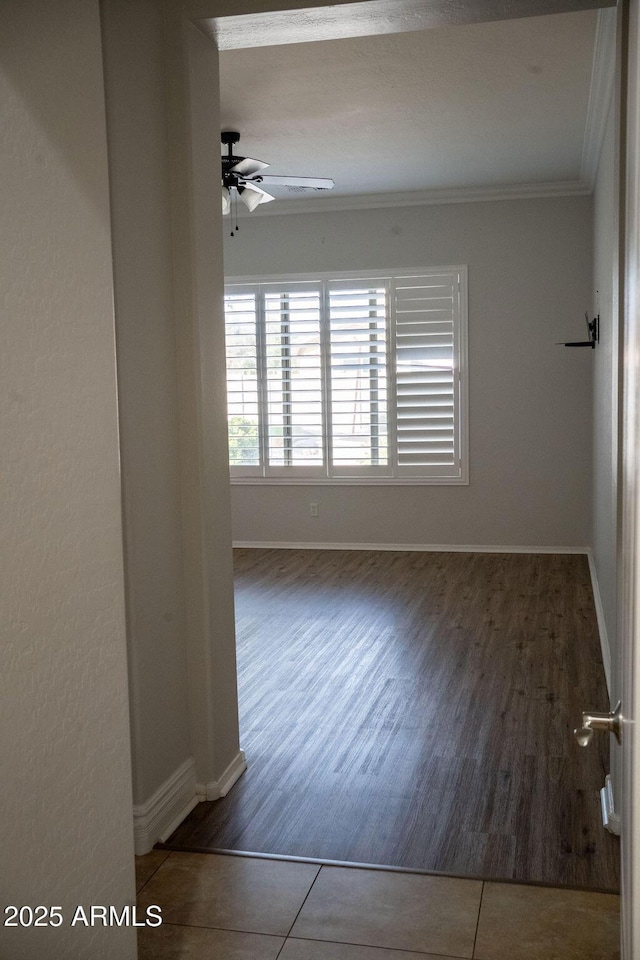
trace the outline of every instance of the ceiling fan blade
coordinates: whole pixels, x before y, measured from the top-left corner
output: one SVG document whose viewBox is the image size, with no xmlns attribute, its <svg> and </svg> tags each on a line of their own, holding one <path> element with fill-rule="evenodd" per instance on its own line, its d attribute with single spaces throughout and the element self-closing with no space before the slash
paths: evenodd
<svg viewBox="0 0 640 960">
<path fill-rule="evenodd" d="M 335 185 L 333 180 L 329 178 L 316 178 L 302 177 L 265 175 L 259 177 L 259 182 L 267 186 L 284 186 L 307 189 L 322 190 L 331 190 Z"/>
<path fill-rule="evenodd" d="M 244 158 L 230 168 L 230 172 L 243 177 L 253 177 L 270 165 L 262 161 L 251 158 Z"/>
</svg>

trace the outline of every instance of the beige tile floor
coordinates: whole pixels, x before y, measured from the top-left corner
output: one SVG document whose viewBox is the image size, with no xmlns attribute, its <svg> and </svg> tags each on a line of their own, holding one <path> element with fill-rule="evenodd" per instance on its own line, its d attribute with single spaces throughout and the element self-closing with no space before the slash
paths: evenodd
<svg viewBox="0 0 640 960">
<path fill-rule="evenodd" d="M 384 871 L 255 858 L 157 851 L 135 859 L 140 908 L 155 904 L 162 908 L 163 926 L 139 930 L 139 960 L 444 960 L 616 960 L 619 956 L 619 898 L 615 895 Z"/>
</svg>

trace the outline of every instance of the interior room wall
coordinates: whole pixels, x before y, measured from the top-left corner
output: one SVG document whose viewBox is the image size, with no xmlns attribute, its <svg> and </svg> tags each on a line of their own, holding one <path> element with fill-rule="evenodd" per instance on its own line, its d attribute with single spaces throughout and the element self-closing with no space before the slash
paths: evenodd
<svg viewBox="0 0 640 960">
<path fill-rule="evenodd" d="M 218 65 L 215 44 L 193 26 L 180 21 L 178 3 L 165 11 L 153 0 L 103 0 L 103 20 L 111 192 L 124 512 L 125 558 L 135 797 L 136 851 L 142 854 L 176 825 L 200 797 L 218 797 L 245 768 L 238 741 L 229 491 L 224 404 L 224 334 L 219 291 L 222 285 L 222 243 L 212 199 L 218 188 Z"/>
<path fill-rule="evenodd" d="M 172 173 L 172 233 L 178 355 L 185 577 L 187 583 L 190 696 L 192 711 L 192 739 L 200 780 L 208 799 L 215 799 L 229 789 L 245 768 L 243 753 L 239 750 L 230 495 L 225 401 L 226 377 L 224 343 L 223 285 L 219 163 L 219 74 L 217 52 L 214 42 L 191 24 L 181 26 L 172 21 L 166 24 L 171 82 L 169 86 L 170 154 Z M 183 72 L 175 61 L 182 51 L 188 53 L 187 69 Z"/>
<path fill-rule="evenodd" d="M 269 214 L 242 218 L 240 233 L 232 238 L 225 220 L 225 273 L 227 277 L 467 264 L 469 273 L 470 482 L 468 486 L 356 486 L 232 485 L 233 529 L 235 542 L 585 547 L 590 543 L 593 351 L 560 347 L 556 341 L 584 339 L 584 314 L 592 300 L 592 201 L 581 196 L 279 215 Z M 310 517 L 309 502 L 319 503 L 318 518 Z"/>
<path fill-rule="evenodd" d="M 136 929 L 69 926 L 75 905 L 110 904 L 122 906 L 135 902 L 117 415 L 109 205 L 99 5 L 97 0 L 18 0 L 0 5 L 0 99 L 2 103 L 0 205 L 0 284 L 3 296 L 0 380 L 3 389 L 1 514 L 3 656 L 0 707 L 2 738 L 2 815 L 0 851 L 3 904 L 60 905 L 66 922 L 60 927 L 0 927 L 0 955 L 18 960 L 71 957 L 134 960 Z"/>
<path fill-rule="evenodd" d="M 143 804 L 192 753 L 190 736 L 183 564 L 176 340 L 174 324 L 166 114 L 163 21 L 152 0 L 109 0 L 103 4 L 103 23 L 112 219 L 122 475 L 133 766 L 134 804 Z"/>
</svg>

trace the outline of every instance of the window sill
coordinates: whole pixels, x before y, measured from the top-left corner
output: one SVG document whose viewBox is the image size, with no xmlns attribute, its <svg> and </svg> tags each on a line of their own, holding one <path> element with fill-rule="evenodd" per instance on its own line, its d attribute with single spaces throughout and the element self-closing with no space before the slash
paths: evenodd
<svg viewBox="0 0 640 960">
<path fill-rule="evenodd" d="M 359 478 L 355 477 L 343 478 L 294 478 L 230 477 L 231 484 L 241 486 L 247 485 L 288 486 L 306 485 L 311 486 L 433 486 L 469 486 L 469 477 L 455 478 L 431 477 L 383 478 Z"/>
</svg>

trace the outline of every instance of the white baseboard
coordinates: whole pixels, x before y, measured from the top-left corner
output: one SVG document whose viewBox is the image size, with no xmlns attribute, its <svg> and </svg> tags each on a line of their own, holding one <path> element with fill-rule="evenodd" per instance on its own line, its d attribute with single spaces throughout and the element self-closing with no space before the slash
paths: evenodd
<svg viewBox="0 0 640 960">
<path fill-rule="evenodd" d="M 134 821 L 134 843 L 136 855 L 143 855 L 151 850 L 157 842 L 164 842 L 197 804 L 203 800 L 214 800 L 225 796 L 247 768 L 244 751 L 240 751 L 217 780 L 205 785 L 197 785 L 195 762 L 193 758 L 186 760 L 156 791 L 144 804 L 134 805 L 133 811 Z"/>
<path fill-rule="evenodd" d="M 587 552 L 593 593 L 598 626 L 604 670 L 609 697 L 611 700 L 611 655 L 610 646 L 598 580 L 594 557 L 591 548 Z"/>
<path fill-rule="evenodd" d="M 620 835 L 620 817 L 615 811 L 615 807 L 612 780 L 610 774 L 605 777 L 605 786 L 600 790 L 601 800 L 603 825 L 607 830 L 615 835 Z"/>
<path fill-rule="evenodd" d="M 136 855 L 142 855 L 150 851 L 157 842 L 166 840 L 174 830 L 198 803 L 200 799 L 196 786 L 195 760 L 190 757 L 160 786 L 148 801 L 133 808 L 134 822 L 134 842 Z"/>
<path fill-rule="evenodd" d="M 200 799 L 215 800 L 227 795 L 227 794 L 247 768 L 244 751 L 240 750 L 218 779 L 205 785 L 198 785 L 197 789 Z"/>
<path fill-rule="evenodd" d="M 234 541 L 233 546 L 237 548 L 279 549 L 350 550 L 373 551 L 425 552 L 511 553 L 518 554 L 572 554 L 589 555 L 590 548 L 582 547 L 499 545 L 424 544 L 382 543 L 281 542 L 277 541 Z"/>
</svg>

